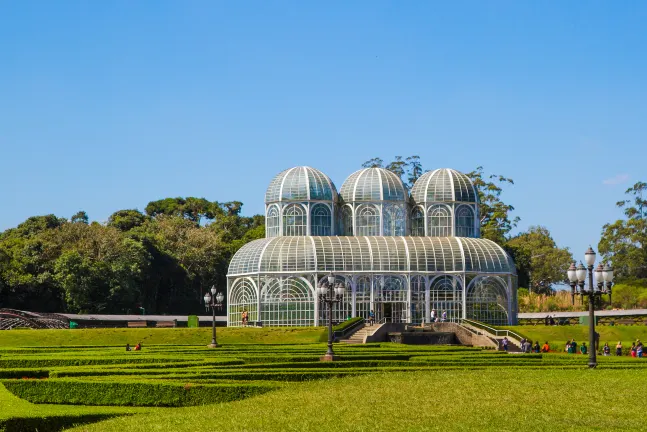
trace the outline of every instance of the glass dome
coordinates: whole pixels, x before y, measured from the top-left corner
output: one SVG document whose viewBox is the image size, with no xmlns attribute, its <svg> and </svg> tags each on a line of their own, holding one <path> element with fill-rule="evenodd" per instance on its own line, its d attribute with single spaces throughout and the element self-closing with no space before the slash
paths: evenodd
<svg viewBox="0 0 647 432">
<path fill-rule="evenodd" d="M 411 193 L 412 198 L 416 203 L 437 202 L 453 202 L 478 203 L 478 194 L 471 180 L 467 175 L 455 170 L 446 168 L 444 169 L 438 169 L 425 173 L 417 180 L 412 188 Z"/>
<path fill-rule="evenodd" d="M 273 178 L 268 187 L 265 196 L 265 203 L 271 203 L 285 201 L 308 201 L 312 200 L 329 201 L 337 201 L 337 192 L 334 184 L 329 177 L 317 169 L 307 166 L 299 166 L 285 170 L 281 172 Z"/>
<path fill-rule="evenodd" d="M 404 201 L 408 195 L 405 187 L 400 178 L 394 173 L 383 168 L 366 168 L 355 172 L 348 177 L 341 187 L 340 194 L 344 201 L 349 203 L 359 201 Z"/>
</svg>

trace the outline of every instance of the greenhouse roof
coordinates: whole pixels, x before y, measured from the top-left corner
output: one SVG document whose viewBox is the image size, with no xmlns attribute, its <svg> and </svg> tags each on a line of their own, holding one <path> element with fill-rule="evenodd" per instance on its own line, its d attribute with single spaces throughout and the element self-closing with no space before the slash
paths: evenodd
<svg viewBox="0 0 647 432">
<path fill-rule="evenodd" d="M 293 236 L 260 239 L 248 243 L 237 252 L 230 263 L 228 276 L 252 274 L 280 273 L 327 272 L 411 272 L 430 273 L 453 272 L 507 274 L 516 274 L 515 266 L 508 254 L 497 244 L 487 239 L 455 237 L 397 237 L 375 236 L 370 237 L 334 236 L 317 237 L 313 236 Z"/>
</svg>

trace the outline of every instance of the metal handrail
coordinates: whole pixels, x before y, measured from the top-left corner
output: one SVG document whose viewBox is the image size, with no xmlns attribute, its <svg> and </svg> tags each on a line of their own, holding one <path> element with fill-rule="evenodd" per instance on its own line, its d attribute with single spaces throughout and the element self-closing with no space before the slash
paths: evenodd
<svg viewBox="0 0 647 432">
<path fill-rule="evenodd" d="M 460 321 L 471 325 L 477 328 L 481 329 L 486 330 L 491 334 L 495 335 L 495 338 L 502 337 L 509 337 L 511 336 L 515 338 L 520 341 L 524 338 L 515 332 L 507 329 L 502 329 L 504 330 L 494 328 L 480 322 L 470 320 L 466 319 L 461 319 Z"/>
<path fill-rule="evenodd" d="M 333 332 L 333 338 L 337 339 L 338 338 L 342 338 L 352 331 L 365 324 L 365 320 L 363 319 L 362 319 L 351 325 L 342 330 L 338 330 Z"/>
</svg>

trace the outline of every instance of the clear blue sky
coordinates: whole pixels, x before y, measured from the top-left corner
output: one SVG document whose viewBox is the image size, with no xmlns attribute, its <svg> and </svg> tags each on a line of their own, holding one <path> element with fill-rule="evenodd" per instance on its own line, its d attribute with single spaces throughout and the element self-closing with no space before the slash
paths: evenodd
<svg viewBox="0 0 647 432">
<path fill-rule="evenodd" d="M 647 3 L 640 1 L 471 2 L 409 1 L 269 1 L 127 1 L 68 1 L 0 1 L 0 212 L 0 230 L 15 226 L 29 216 L 51 213 L 68 217 L 80 209 L 101 222 L 117 209 L 144 208 L 148 201 L 171 196 L 201 196 L 218 201 L 241 200 L 247 215 L 262 212 L 264 189 L 274 174 L 293 165 L 310 165 L 325 171 L 340 187 L 345 178 L 370 157 L 419 154 L 426 168 L 450 167 L 467 172 L 478 166 L 513 178 L 517 184 L 503 195 L 522 219 L 520 230 L 539 223 L 549 228 L 560 245 L 570 247 L 580 256 L 589 243 L 597 244 L 602 224 L 622 215 L 613 205 L 631 183 L 647 179 Z"/>
</svg>

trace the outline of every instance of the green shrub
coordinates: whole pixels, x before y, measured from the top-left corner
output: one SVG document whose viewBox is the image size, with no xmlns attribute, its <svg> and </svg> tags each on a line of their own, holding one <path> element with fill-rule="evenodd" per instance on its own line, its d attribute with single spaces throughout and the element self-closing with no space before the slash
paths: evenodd
<svg viewBox="0 0 647 432">
<path fill-rule="evenodd" d="M 108 419 L 114 417 L 119 414 L 97 414 L 89 413 L 79 414 L 72 413 L 68 414 L 61 414 L 42 417 L 14 417 L 6 419 L 0 419 L 0 431 L 7 432 L 24 432 L 28 431 L 49 432 L 56 432 L 83 424 L 92 423 Z"/>
<path fill-rule="evenodd" d="M 150 383 L 126 381 L 112 382 L 58 380 L 3 380 L 3 385 L 13 394 L 32 403 L 46 403 L 84 405 L 90 405 L 151 406 L 159 406 L 174 407 L 199 405 L 233 401 L 260 394 L 273 390 L 275 386 L 264 384 L 234 385 L 225 384 L 221 385 L 199 385 L 167 383 Z"/>
</svg>

